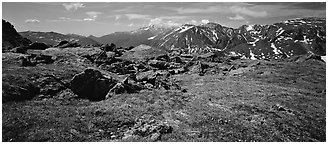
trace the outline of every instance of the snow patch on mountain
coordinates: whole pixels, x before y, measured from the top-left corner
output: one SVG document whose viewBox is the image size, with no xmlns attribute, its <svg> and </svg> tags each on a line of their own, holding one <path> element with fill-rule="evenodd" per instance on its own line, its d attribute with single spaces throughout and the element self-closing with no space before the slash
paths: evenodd
<svg viewBox="0 0 328 144">
<path fill-rule="evenodd" d="M 148 40 L 154 39 L 156 36 L 152 36 L 154 37 L 149 37 Z"/>
<path fill-rule="evenodd" d="M 246 30 L 249 31 L 254 30 L 253 26 L 255 25 L 250 25 L 246 27 Z"/>
<path fill-rule="evenodd" d="M 250 57 L 251 55 L 250 59 L 252 60 L 256 60 L 258 58 L 255 58 L 255 54 L 251 51 L 253 50 L 250 50 Z"/>
<path fill-rule="evenodd" d="M 321 59 L 325 61 L 326 63 L 326 56 L 321 56 Z"/>
<path fill-rule="evenodd" d="M 278 54 L 276 55 L 283 53 L 273 44 L 275 43 L 271 43 L 271 48 L 273 48 L 273 49 L 274 54 Z"/>
<path fill-rule="evenodd" d="M 261 39 L 257 38 L 256 37 L 255 41 L 251 42 L 249 42 L 247 43 L 253 45 L 251 46 L 256 46 L 256 42 L 257 42 Z"/>
<path fill-rule="evenodd" d="M 276 37 L 277 36 L 281 35 L 284 31 L 283 28 L 279 28 L 277 31 Z"/>
<path fill-rule="evenodd" d="M 178 33 L 182 33 L 194 27 L 195 26 L 182 26 L 180 32 Z"/>
</svg>

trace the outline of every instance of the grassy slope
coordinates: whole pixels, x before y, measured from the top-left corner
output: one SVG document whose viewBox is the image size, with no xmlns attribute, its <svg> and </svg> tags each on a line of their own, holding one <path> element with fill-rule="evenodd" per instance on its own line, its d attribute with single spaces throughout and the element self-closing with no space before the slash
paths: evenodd
<svg viewBox="0 0 328 144">
<path fill-rule="evenodd" d="M 298 64 L 278 62 L 262 63 L 256 66 L 255 70 L 244 74 L 228 77 L 220 75 L 207 75 L 203 76 L 193 75 L 177 75 L 173 76 L 182 87 L 188 89 L 187 94 L 179 91 L 164 91 L 160 90 L 148 91 L 142 91 L 136 94 L 123 94 L 114 96 L 108 100 L 97 102 L 90 102 L 86 100 L 70 99 L 64 97 L 75 97 L 67 89 L 53 98 L 47 99 L 36 99 L 31 101 L 12 103 L 4 103 L 2 107 L 2 133 L 3 141 L 121 141 L 124 131 L 135 124 L 135 120 L 145 114 L 153 115 L 158 121 L 165 121 L 173 127 L 173 132 L 162 136 L 160 141 L 325 141 L 326 137 L 325 113 L 326 109 L 325 86 L 325 64 L 314 64 L 310 61 Z M 127 141 L 147 141 L 147 138 L 138 137 Z"/>
</svg>

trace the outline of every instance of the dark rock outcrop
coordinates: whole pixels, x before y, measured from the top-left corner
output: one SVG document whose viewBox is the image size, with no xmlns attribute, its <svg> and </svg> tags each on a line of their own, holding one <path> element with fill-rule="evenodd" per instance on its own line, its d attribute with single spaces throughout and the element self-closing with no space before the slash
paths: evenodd
<svg viewBox="0 0 328 144">
<path fill-rule="evenodd" d="M 161 70 L 166 69 L 170 66 L 169 63 L 165 62 L 167 61 L 157 60 L 150 60 L 148 61 L 148 65 L 149 65 L 156 68 L 161 69 Z"/>
<path fill-rule="evenodd" d="M 55 47 L 64 48 L 75 47 L 79 47 L 82 45 L 78 43 L 77 42 L 64 40 L 65 41 L 62 41 L 55 46 Z"/>
<path fill-rule="evenodd" d="M 46 44 L 44 43 L 40 43 L 36 42 L 32 44 L 27 48 L 29 49 L 44 50 L 50 47 Z"/>
<path fill-rule="evenodd" d="M 136 80 L 136 81 L 140 82 L 145 81 L 148 83 L 154 84 L 155 82 L 156 76 L 157 78 L 158 73 L 154 72 L 156 71 L 151 70 L 150 71 L 142 72 L 138 73 L 135 78 Z"/>
<path fill-rule="evenodd" d="M 114 52 L 117 51 L 116 45 L 112 43 L 110 45 L 108 44 L 104 45 L 100 47 L 101 49 L 107 52 L 110 51 Z"/>
<path fill-rule="evenodd" d="M 10 52 L 17 53 L 26 54 L 27 52 L 27 47 L 25 46 L 18 46 L 20 47 L 16 47 L 10 50 Z"/>
<path fill-rule="evenodd" d="M 189 73 L 192 74 L 196 74 L 203 75 L 205 73 L 205 69 L 209 67 L 208 65 L 199 61 L 197 61 L 191 68 L 190 66 Z"/>
<path fill-rule="evenodd" d="M 17 32 L 12 24 L 4 20 L 2 20 L 2 49 L 4 50 L 8 50 L 17 47 L 24 46 L 28 46 L 31 42 L 31 41 L 25 38 L 24 38 Z"/>
<path fill-rule="evenodd" d="M 105 99 L 107 94 L 112 87 L 116 84 L 116 80 L 112 78 L 108 78 L 103 76 L 100 71 L 93 69 L 89 68 L 85 70 L 85 71 L 74 76 L 71 81 L 71 90 L 81 98 L 86 98 L 90 100 L 95 101 L 103 100 Z"/>
<path fill-rule="evenodd" d="M 112 89 L 111 88 L 109 92 L 112 93 L 116 94 L 129 93 L 134 93 L 139 91 L 143 88 L 141 86 L 136 84 L 137 83 L 129 82 L 133 80 L 130 80 L 127 76 L 125 79 L 120 82 L 118 82 Z"/>
<path fill-rule="evenodd" d="M 181 63 L 183 63 L 182 59 L 180 58 L 182 57 L 176 56 L 170 58 L 170 62 Z"/>
</svg>

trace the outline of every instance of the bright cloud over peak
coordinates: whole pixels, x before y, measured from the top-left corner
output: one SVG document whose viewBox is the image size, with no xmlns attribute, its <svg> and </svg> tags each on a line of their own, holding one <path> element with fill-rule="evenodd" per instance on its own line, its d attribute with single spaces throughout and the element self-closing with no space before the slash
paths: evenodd
<svg viewBox="0 0 328 144">
<path fill-rule="evenodd" d="M 61 4 L 65 7 L 66 10 L 77 10 L 79 8 L 84 8 L 85 6 L 85 5 L 79 2 L 75 3 L 65 3 Z"/>
<path fill-rule="evenodd" d="M 237 6 L 232 6 L 231 8 L 230 6 L 230 11 L 231 9 L 232 13 L 241 14 L 253 17 L 264 17 L 268 15 L 268 13 L 266 11 L 254 10 L 249 9 L 249 8 Z"/>
<path fill-rule="evenodd" d="M 238 14 L 233 17 L 228 17 L 228 19 L 233 20 L 244 20 L 246 19 L 242 16 Z"/>
<path fill-rule="evenodd" d="M 25 23 L 40 23 L 40 20 L 34 19 L 29 19 L 25 20 Z"/>
</svg>

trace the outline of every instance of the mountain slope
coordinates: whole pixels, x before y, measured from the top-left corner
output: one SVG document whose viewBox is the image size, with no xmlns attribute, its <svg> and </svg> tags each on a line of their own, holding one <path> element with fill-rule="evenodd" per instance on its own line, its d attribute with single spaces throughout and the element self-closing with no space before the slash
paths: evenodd
<svg viewBox="0 0 328 144">
<path fill-rule="evenodd" d="M 25 38 L 24 38 L 19 34 L 11 23 L 4 20 L 2 20 L 2 49 L 8 49 L 20 46 L 26 46 L 30 44 L 31 42 L 31 41 Z"/>
<path fill-rule="evenodd" d="M 299 55 L 309 53 L 314 53 L 320 55 L 326 55 L 325 45 L 326 41 L 325 34 L 326 33 L 325 26 L 325 19 L 313 18 L 300 18 L 296 19 L 290 20 L 269 25 L 262 26 L 258 25 L 252 26 L 241 26 L 239 35 L 245 36 L 247 43 L 228 49 L 226 51 L 237 55 L 244 56 L 248 58 L 256 59 L 267 58 L 274 58 L 289 57 L 293 55 Z"/>
<path fill-rule="evenodd" d="M 134 31 L 124 32 L 117 32 L 113 33 L 103 36 L 96 38 L 93 35 L 93 39 L 94 39 L 104 44 L 113 43 L 115 43 L 117 46 L 122 47 L 137 46 L 141 44 L 150 44 L 150 42 L 156 35 L 160 35 L 171 29 L 171 28 L 158 27 L 153 25 L 147 27 L 143 27 Z"/>
<path fill-rule="evenodd" d="M 177 48 L 181 48 L 185 53 L 208 52 L 214 50 L 222 50 L 227 44 L 227 40 L 231 34 L 231 29 L 227 27 L 224 27 L 218 24 L 212 23 L 207 23 L 209 24 L 197 26 L 188 24 L 182 26 L 171 30 L 162 36 L 156 36 L 152 43 L 153 46 L 159 47 L 167 49 Z"/>
<path fill-rule="evenodd" d="M 151 45 L 155 47 L 159 47 L 165 49 L 179 49 L 184 53 L 204 53 L 212 51 L 222 51 L 228 54 L 237 55 L 247 58 L 257 59 L 268 58 L 275 58 L 288 57 L 292 55 L 296 55 L 308 53 L 314 53 L 320 55 L 326 55 L 325 45 L 326 41 L 325 34 L 326 32 L 325 27 L 326 25 L 325 18 L 298 18 L 290 20 L 269 25 L 244 25 L 236 29 L 225 27 L 215 23 L 210 23 L 203 25 L 196 26 L 194 25 L 182 25 L 182 26 L 171 30 L 160 36 L 157 36 L 152 40 Z"/>
<path fill-rule="evenodd" d="M 99 45 L 100 43 L 90 38 L 74 34 L 68 34 L 66 35 L 54 32 L 38 32 L 30 31 L 26 31 L 24 32 L 20 32 L 20 34 L 29 39 L 33 42 L 40 42 L 45 43 L 49 45 L 55 45 L 64 40 L 72 41 L 76 41 L 82 45 Z"/>
</svg>

